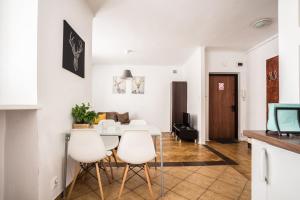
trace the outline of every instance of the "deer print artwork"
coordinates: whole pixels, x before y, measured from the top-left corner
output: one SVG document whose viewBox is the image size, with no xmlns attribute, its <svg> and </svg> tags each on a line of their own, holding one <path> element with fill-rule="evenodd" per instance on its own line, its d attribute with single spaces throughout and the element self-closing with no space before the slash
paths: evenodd
<svg viewBox="0 0 300 200">
<path fill-rule="evenodd" d="M 113 93 L 118 94 L 125 94 L 126 92 L 126 81 L 120 77 L 116 76 L 114 76 L 113 79 Z"/>
<path fill-rule="evenodd" d="M 141 76 L 135 76 L 134 78 L 133 76 L 132 83 L 132 94 L 144 94 L 145 81 L 145 77 Z"/>
<path fill-rule="evenodd" d="M 78 47 L 76 44 L 74 40 L 75 37 L 71 34 L 73 34 L 73 32 L 70 33 L 69 42 L 72 49 L 73 57 L 74 55 L 73 62 L 73 66 L 75 71 L 78 71 L 78 60 L 83 50 L 82 42 L 80 39 L 78 42 Z"/>
<path fill-rule="evenodd" d="M 65 21 L 64 22 L 63 43 L 63 68 L 83 78 L 84 78 L 84 74 L 85 70 L 84 67 L 85 63 L 84 58 L 85 60 L 85 43 L 82 39 L 69 24 Z"/>
</svg>

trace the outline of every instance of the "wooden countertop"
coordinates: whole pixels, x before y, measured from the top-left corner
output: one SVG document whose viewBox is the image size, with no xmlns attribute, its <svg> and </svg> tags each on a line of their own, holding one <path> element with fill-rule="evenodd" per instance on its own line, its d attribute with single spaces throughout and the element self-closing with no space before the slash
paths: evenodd
<svg viewBox="0 0 300 200">
<path fill-rule="evenodd" d="M 262 141 L 274 146 L 284 149 L 300 154 L 300 136 L 291 135 L 290 137 L 283 135 L 285 136 L 280 136 L 276 134 L 266 134 L 266 131 L 260 130 L 245 130 L 244 133 L 244 135 L 250 138 L 251 138 Z"/>
</svg>

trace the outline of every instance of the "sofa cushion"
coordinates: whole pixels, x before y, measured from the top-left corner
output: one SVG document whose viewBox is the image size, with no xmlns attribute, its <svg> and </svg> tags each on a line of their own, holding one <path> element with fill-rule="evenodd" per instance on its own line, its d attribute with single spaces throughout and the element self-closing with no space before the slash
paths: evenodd
<svg viewBox="0 0 300 200">
<path fill-rule="evenodd" d="M 127 112 L 122 114 L 118 113 L 117 116 L 118 120 L 121 124 L 125 124 L 130 122 L 129 117 L 129 113 Z"/>
<path fill-rule="evenodd" d="M 99 122 L 106 119 L 106 113 L 101 113 L 103 114 L 99 113 L 98 114 L 94 121 L 94 124 L 99 124 Z"/>
<path fill-rule="evenodd" d="M 112 120 L 117 121 L 118 120 L 117 115 L 117 113 L 115 112 L 106 112 L 106 119 L 114 119 Z"/>
</svg>

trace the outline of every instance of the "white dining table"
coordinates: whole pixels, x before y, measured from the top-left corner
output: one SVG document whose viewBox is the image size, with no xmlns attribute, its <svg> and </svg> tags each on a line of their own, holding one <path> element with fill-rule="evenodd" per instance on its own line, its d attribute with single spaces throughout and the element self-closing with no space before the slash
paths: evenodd
<svg viewBox="0 0 300 200">
<path fill-rule="evenodd" d="M 163 145 L 162 134 L 159 128 L 156 127 L 151 125 L 118 125 L 112 128 L 102 129 L 96 126 L 94 129 L 96 129 L 99 134 L 100 135 L 104 137 L 107 136 L 121 136 L 121 138 L 125 131 L 148 131 L 150 135 L 154 137 L 155 149 L 156 147 L 156 139 L 159 135 L 160 139 L 160 164 L 161 184 L 161 196 L 163 196 L 164 192 L 164 187 L 163 166 Z M 68 145 L 71 135 L 70 133 L 66 133 L 65 136 L 65 153 L 64 174 L 64 181 L 63 179 L 64 189 L 63 196 L 66 197 L 66 192 L 67 186 L 66 182 L 67 176 L 67 170 L 68 150 Z"/>
</svg>

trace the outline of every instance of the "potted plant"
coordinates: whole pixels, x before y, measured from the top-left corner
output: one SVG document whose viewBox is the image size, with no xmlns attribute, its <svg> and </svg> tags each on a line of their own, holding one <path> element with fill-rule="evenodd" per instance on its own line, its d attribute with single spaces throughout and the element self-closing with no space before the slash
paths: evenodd
<svg viewBox="0 0 300 200">
<path fill-rule="evenodd" d="M 95 118 L 97 115 L 95 111 L 90 110 L 90 104 L 88 103 L 87 105 L 83 103 L 81 105 L 77 105 L 77 104 L 72 108 L 72 112 L 73 122 L 72 128 L 76 129 L 81 128 L 90 128 L 93 123 Z"/>
</svg>

